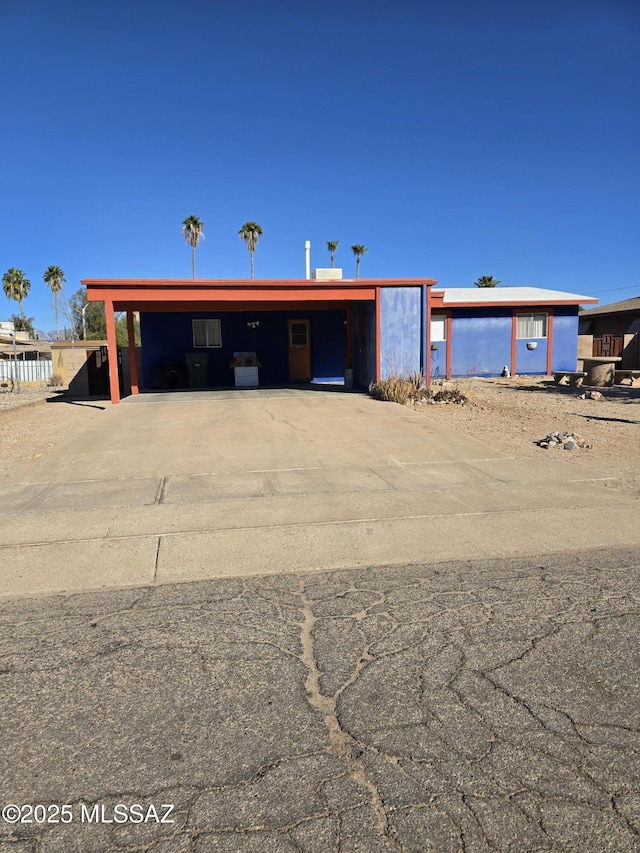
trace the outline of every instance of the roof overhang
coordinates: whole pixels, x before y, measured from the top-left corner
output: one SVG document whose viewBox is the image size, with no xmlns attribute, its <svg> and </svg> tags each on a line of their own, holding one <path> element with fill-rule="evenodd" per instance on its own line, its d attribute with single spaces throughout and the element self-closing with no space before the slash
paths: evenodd
<svg viewBox="0 0 640 853">
<path fill-rule="evenodd" d="M 329 302 L 374 301 L 378 287 L 432 286 L 436 283 L 432 278 L 416 279 L 357 279 L 327 280 L 285 279 L 254 280 L 162 279 L 85 279 L 80 282 L 87 288 L 88 301 L 108 301 L 113 303 L 115 310 L 159 310 L 186 310 L 193 309 L 196 305 L 223 304 L 238 306 L 244 303 L 259 304 L 314 302 Z"/>
<path fill-rule="evenodd" d="M 594 304 L 598 302 L 597 298 L 577 294 L 532 287 L 505 287 L 503 288 L 443 288 L 433 289 L 431 293 L 433 307 L 455 308 L 524 307 L 563 306 L 575 306 L 583 304 Z"/>
</svg>

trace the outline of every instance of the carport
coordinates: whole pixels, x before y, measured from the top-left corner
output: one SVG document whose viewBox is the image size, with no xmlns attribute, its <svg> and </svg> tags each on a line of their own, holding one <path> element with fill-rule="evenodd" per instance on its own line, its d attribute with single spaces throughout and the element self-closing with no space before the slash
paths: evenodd
<svg viewBox="0 0 640 853">
<path fill-rule="evenodd" d="M 388 373 L 391 366 L 420 370 L 429 375 L 428 336 L 432 279 L 311 279 L 227 280 L 203 279 L 86 279 L 81 282 L 87 289 L 87 300 L 105 302 L 111 402 L 117 403 L 120 399 L 114 313 L 126 312 L 132 395 L 152 386 L 154 366 L 196 353 L 206 354 L 202 387 L 227 386 L 231 362 L 236 351 L 256 351 L 268 382 L 328 381 L 338 378 L 362 387 Z M 143 375 L 139 377 L 135 358 L 134 315 L 138 311 L 141 319 Z"/>
</svg>

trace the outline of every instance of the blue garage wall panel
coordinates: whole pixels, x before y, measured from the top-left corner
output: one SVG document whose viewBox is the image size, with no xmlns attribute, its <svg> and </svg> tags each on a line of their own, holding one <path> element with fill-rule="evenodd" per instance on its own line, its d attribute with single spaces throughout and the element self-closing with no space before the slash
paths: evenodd
<svg viewBox="0 0 640 853">
<path fill-rule="evenodd" d="M 505 365 L 510 366 L 511 356 L 512 312 L 510 308 L 497 307 L 490 309 L 457 309 L 452 312 L 451 351 L 451 377 L 489 376 L 499 376 Z"/>
<path fill-rule="evenodd" d="M 577 361 L 578 327 L 578 319 L 577 306 L 558 307 L 554 308 L 552 348 L 552 371 L 566 370 L 571 371 L 576 371 Z"/>
<path fill-rule="evenodd" d="M 235 383 L 233 369 L 228 365 L 235 351 L 255 351 L 262 364 L 259 374 L 261 385 L 288 383 L 288 319 L 309 319 L 311 323 L 312 368 L 314 378 L 324 379 L 344 377 L 346 310 L 310 311 L 279 311 L 166 313 L 156 312 L 141 313 L 140 320 L 142 348 L 143 388 L 154 388 L 154 370 L 163 370 L 168 362 L 175 362 L 186 376 L 186 353 L 208 354 L 208 386 L 231 386 Z M 192 319 L 221 319 L 222 348 L 193 348 Z M 260 323 L 255 329 L 247 326 L 248 321 Z"/>
<path fill-rule="evenodd" d="M 380 288 L 380 369 L 382 378 L 399 374 L 408 374 L 420 371 L 421 347 L 420 335 L 421 329 L 421 298 L 422 292 L 420 287 L 400 287 L 396 288 Z"/>
<path fill-rule="evenodd" d="M 346 310 L 336 311 L 316 311 L 311 314 L 312 373 L 315 381 L 344 381 L 344 374 L 346 363 Z"/>
<path fill-rule="evenodd" d="M 354 385 L 361 388 L 367 388 L 371 382 L 375 380 L 375 307 L 373 302 L 353 302 L 352 307 L 353 337 L 354 351 L 353 355 Z"/>
</svg>

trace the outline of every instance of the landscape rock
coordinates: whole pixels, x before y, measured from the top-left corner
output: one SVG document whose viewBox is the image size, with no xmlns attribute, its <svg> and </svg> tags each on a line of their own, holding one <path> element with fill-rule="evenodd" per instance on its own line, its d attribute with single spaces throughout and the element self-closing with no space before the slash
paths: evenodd
<svg viewBox="0 0 640 853">
<path fill-rule="evenodd" d="M 555 431 L 550 433 L 543 439 L 536 442 L 539 447 L 549 450 L 556 448 L 562 448 L 566 450 L 574 450 L 578 448 L 587 448 L 591 447 L 579 434 L 567 432 L 562 433 Z"/>
</svg>

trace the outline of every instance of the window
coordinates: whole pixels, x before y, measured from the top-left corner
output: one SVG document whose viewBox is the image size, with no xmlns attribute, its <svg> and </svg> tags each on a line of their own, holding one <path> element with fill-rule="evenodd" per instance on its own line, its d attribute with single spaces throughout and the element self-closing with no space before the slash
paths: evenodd
<svg viewBox="0 0 640 853">
<path fill-rule="evenodd" d="M 308 335 L 309 337 L 309 325 L 308 321 L 291 321 L 289 326 L 290 336 L 290 346 L 295 347 L 307 347 L 309 344 Z"/>
<path fill-rule="evenodd" d="M 547 338 L 547 314 L 517 314 L 517 331 L 516 336 L 518 339 Z"/>
<path fill-rule="evenodd" d="M 213 348 L 222 346 L 221 335 L 221 319 L 195 319 L 192 321 L 193 329 L 193 344 L 194 348 Z"/>
<path fill-rule="evenodd" d="M 430 339 L 432 343 L 446 341 L 447 316 L 443 314 L 432 314 L 431 318 Z"/>
</svg>

